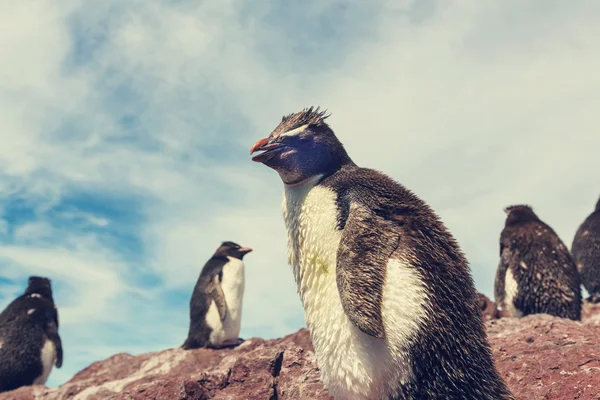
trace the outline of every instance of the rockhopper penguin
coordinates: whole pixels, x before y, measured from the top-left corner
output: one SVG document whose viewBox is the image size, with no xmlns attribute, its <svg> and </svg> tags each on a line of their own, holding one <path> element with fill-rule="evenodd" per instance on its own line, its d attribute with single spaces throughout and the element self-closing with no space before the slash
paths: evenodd
<svg viewBox="0 0 600 400">
<path fill-rule="evenodd" d="M 339 399 L 513 399 L 511 394 L 495 368 L 478 306 L 476 293 L 467 262 L 457 243 L 430 207 L 409 190 L 382 173 L 357 166 L 350 158 L 332 130 L 325 121 L 326 113 L 312 107 L 284 117 L 269 137 L 260 140 L 252 147 L 251 154 L 262 151 L 251 160 L 262 163 L 278 172 L 284 184 L 283 214 L 288 234 L 288 257 L 294 273 L 323 381 L 331 394 Z"/>
<path fill-rule="evenodd" d="M 190 349 L 206 347 L 216 348 L 233 347 L 238 345 L 243 341 L 239 337 L 241 322 L 242 306 L 245 283 L 245 276 L 243 259 L 252 249 L 242 247 L 235 243 L 226 240 L 217 250 L 204 266 L 196 283 L 190 302 L 190 324 L 188 338 L 182 346 L 185 349 Z"/>
<path fill-rule="evenodd" d="M 571 249 L 572 254 L 580 275 L 581 281 L 583 285 L 590 295 L 588 300 L 594 303 L 600 302 L 600 198 L 596 205 L 594 212 L 589 215 L 577 230 Z"/>
<path fill-rule="evenodd" d="M 63 351 L 58 329 L 59 324 L 57 310 L 53 300 L 51 282 L 46 278 L 33 276 L 28 279 L 28 286 L 24 293 L 9 304 L 0 315 L 0 392 L 7 391 L 34 384 L 45 384 L 54 365 L 59 369 L 63 364 Z"/>
<path fill-rule="evenodd" d="M 581 295 L 579 277 L 573 260 L 568 250 L 556 233 L 548 225 L 541 221 L 529 205 L 514 205 L 506 208 L 507 217 L 500 238 L 500 259 L 495 281 L 495 301 L 503 311 L 514 317 L 520 317 L 531 314 L 545 313 L 555 316 L 577 320 L 581 319 Z"/>
</svg>

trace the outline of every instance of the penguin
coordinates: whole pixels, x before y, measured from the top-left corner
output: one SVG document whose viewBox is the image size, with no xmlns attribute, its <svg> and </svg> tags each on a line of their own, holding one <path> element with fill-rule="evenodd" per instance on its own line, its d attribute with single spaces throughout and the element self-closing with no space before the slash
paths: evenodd
<svg viewBox="0 0 600 400">
<path fill-rule="evenodd" d="M 321 377 L 331 395 L 337 399 L 514 399 L 494 365 L 468 263 L 458 244 L 432 209 L 412 192 L 383 173 L 356 165 L 327 122 L 328 113 L 311 107 L 285 116 L 269 136 L 256 142 L 251 148 L 252 160 L 275 170 L 284 184 L 283 213 L 288 239 L 288 256 L 305 314 L 305 320 L 310 332 Z"/>
<path fill-rule="evenodd" d="M 8 391 L 34 384 L 45 384 L 54 365 L 60 369 L 63 362 L 63 350 L 60 336 L 58 332 L 59 325 L 57 308 L 54 303 L 51 286 L 51 282 L 48 278 L 32 276 L 28 280 L 28 285 L 23 294 L 11 302 L 0 314 L 0 392 Z"/>
<path fill-rule="evenodd" d="M 188 336 L 182 347 L 183 349 L 208 348 L 218 349 L 237 346 L 243 342 L 239 337 L 241 323 L 242 303 L 245 286 L 245 268 L 243 260 L 244 256 L 252 251 L 252 248 L 242 247 L 234 242 L 226 241 L 221 244 L 214 254 L 203 267 L 192 294 L 190 301 L 190 324 Z"/>
<path fill-rule="evenodd" d="M 594 210 L 584 221 L 579 227 L 574 238 L 571 248 L 571 252 L 580 275 L 581 282 L 590 295 L 587 300 L 593 303 L 600 303 L 600 200 L 599 198 Z"/>
<path fill-rule="evenodd" d="M 575 264 L 567 248 L 552 228 L 539 219 L 530 205 L 513 205 L 505 208 L 506 216 L 505 226 L 500 235 L 500 259 L 495 278 L 495 300 L 504 313 L 514 317 L 522 317 L 530 314 L 543 313 L 574 320 L 581 320 L 581 295 L 579 277 Z"/>
</svg>

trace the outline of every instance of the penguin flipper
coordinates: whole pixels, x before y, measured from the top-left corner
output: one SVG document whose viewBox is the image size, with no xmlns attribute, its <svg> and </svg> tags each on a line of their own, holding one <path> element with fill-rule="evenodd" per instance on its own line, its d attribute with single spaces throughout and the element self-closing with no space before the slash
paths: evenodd
<svg viewBox="0 0 600 400">
<path fill-rule="evenodd" d="M 52 309 L 53 313 L 52 317 L 46 325 L 45 333 L 49 340 L 55 345 L 56 353 L 56 358 L 55 365 L 57 368 L 61 368 L 63 361 L 63 352 L 61 339 L 58 332 L 58 321 L 56 309 Z"/>
<path fill-rule="evenodd" d="M 500 247 L 500 260 L 497 268 L 494 285 L 494 300 L 498 306 L 503 306 L 505 290 L 505 282 L 506 272 L 509 266 L 510 256 L 510 248 L 504 245 L 501 240 Z"/>
<path fill-rule="evenodd" d="M 61 368 L 63 363 L 63 352 L 61 340 L 59 335 L 58 334 L 53 338 L 51 338 L 52 342 L 55 344 L 56 348 L 56 360 L 55 365 L 57 368 Z"/>
<path fill-rule="evenodd" d="M 382 313 L 383 289 L 388 261 L 400 244 L 400 233 L 397 226 L 394 222 L 374 213 L 364 206 L 352 202 L 348 214 L 337 255 L 336 280 L 342 306 L 349 320 L 363 332 L 369 335 L 380 339 L 385 337 Z"/>
<path fill-rule="evenodd" d="M 501 307 L 504 301 L 504 293 L 505 287 L 504 283 L 507 269 L 502 260 L 500 262 L 497 268 L 494 285 L 494 300 L 497 305 Z"/>
<path fill-rule="evenodd" d="M 218 275 L 215 275 L 213 279 L 211 290 L 211 296 L 214 301 L 220 316 L 221 321 L 225 321 L 224 320 L 227 314 L 227 304 L 226 300 Z"/>
</svg>

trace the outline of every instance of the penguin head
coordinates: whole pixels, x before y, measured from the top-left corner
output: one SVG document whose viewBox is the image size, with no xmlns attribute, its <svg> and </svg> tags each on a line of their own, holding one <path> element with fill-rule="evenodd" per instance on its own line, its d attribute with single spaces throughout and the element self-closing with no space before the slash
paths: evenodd
<svg viewBox="0 0 600 400">
<path fill-rule="evenodd" d="M 251 248 L 246 247 L 242 247 L 236 243 L 229 241 L 224 241 L 217 250 L 214 255 L 216 257 L 233 257 L 242 260 L 245 255 L 253 251 Z"/>
<path fill-rule="evenodd" d="M 35 276 L 30 276 L 28 280 L 28 286 L 25 291 L 24 295 L 34 294 L 38 294 L 50 299 L 52 299 L 52 294 L 51 281 L 47 278 Z"/>
<path fill-rule="evenodd" d="M 250 155 L 258 151 L 263 152 L 253 157 L 253 161 L 262 163 L 278 172 L 283 182 L 289 185 L 297 184 L 317 175 L 329 175 L 339 169 L 346 164 L 352 163 L 342 144 L 325 121 L 329 116 L 326 112 L 311 107 L 298 112 L 284 116 L 279 124 L 269 136 L 256 142 L 250 151 Z"/>
<path fill-rule="evenodd" d="M 534 212 L 531 206 L 527 205 L 512 205 L 505 208 L 504 210 L 507 215 L 505 225 L 507 226 L 516 225 L 522 223 L 534 221 L 539 221 L 538 216 Z"/>
<path fill-rule="evenodd" d="M 596 204 L 595 211 L 600 211 L 600 198 L 599 198 Z"/>
</svg>

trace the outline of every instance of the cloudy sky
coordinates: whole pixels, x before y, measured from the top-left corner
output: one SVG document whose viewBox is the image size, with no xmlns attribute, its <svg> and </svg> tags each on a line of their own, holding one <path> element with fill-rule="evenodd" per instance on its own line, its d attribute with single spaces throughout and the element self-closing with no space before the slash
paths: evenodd
<svg viewBox="0 0 600 400">
<path fill-rule="evenodd" d="M 436 210 L 460 242 L 469 259 L 478 290 L 491 296 L 498 255 L 498 237 L 504 221 L 503 207 L 512 203 L 530 203 L 569 246 L 577 226 L 592 210 L 600 193 L 600 23 L 600 3 L 596 0 L 559 1 L 549 0 L 362 1 L 318 0 L 285 3 L 273 1 L 106 0 L 92 3 L 81 0 L 0 0 L 0 309 L 23 291 L 29 274 L 52 278 L 65 350 L 64 368 L 54 370 L 47 384 L 59 385 L 90 363 L 122 351 L 134 354 L 179 346 L 187 334 L 189 296 L 201 268 L 222 240 L 232 240 L 256 250 L 248 256 L 242 336 L 278 337 L 303 327 L 303 314 L 286 257 L 286 242 L 281 210 L 282 183 L 274 172 L 249 160 L 249 146 L 272 130 L 283 115 L 313 104 L 330 110 L 330 123 L 357 164 L 382 170 L 416 192 Z"/>
</svg>

